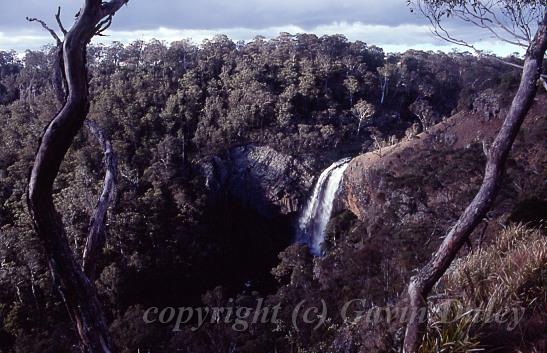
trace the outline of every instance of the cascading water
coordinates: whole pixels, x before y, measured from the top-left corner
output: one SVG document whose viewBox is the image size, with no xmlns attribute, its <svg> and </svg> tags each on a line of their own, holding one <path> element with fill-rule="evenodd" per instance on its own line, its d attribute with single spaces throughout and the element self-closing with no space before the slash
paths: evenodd
<svg viewBox="0 0 547 353">
<path fill-rule="evenodd" d="M 324 239 L 324 233 L 332 211 L 334 200 L 338 191 L 343 175 L 351 158 L 346 158 L 332 164 L 331 166 L 322 172 L 314 188 L 312 195 L 298 221 L 297 242 L 301 243 L 308 244 L 312 253 L 317 256 L 321 254 L 321 244 Z"/>
</svg>

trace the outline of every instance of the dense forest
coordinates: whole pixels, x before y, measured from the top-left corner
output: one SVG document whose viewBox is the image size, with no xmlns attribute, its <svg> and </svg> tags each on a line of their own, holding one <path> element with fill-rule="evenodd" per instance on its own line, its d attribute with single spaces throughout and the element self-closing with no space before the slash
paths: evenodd
<svg viewBox="0 0 547 353">
<path fill-rule="evenodd" d="M 325 257 L 315 260 L 305 246 L 293 244 L 295 221 L 299 208 L 261 212 L 220 187 L 211 188 L 206 166 L 231 162 L 239 148 L 266 146 L 305 165 L 311 181 L 329 164 L 341 158 L 372 151 L 382 144 L 394 144 L 426 130 L 460 112 L 479 112 L 492 119 L 506 108 L 519 81 L 520 71 L 491 57 L 480 58 L 468 53 L 440 53 L 413 51 L 393 55 L 359 41 L 352 42 L 340 35 L 319 37 L 309 34 L 292 35 L 284 33 L 273 39 L 257 38 L 249 42 L 234 42 L 223 35 L 196 45 L 187 40 L 167 44 L 157 41 L 89 46 L 87 61 L 90 71 L 91 120 L 98 124 L 112 141 L 118 159 L 119 181 L 107 225 L 107 245 L 100 261 L 97 288 L 119 352 L 315 352 L 332 346 L 335 352 L 352 351 L 344 337 L 358 328 L 345 326 L 340 317 L 332 317 L 327 329 L 296 332 L 290 327 L 290 313 L 284 312 L 279 322 L 238 333 L 227 325 L 209 325 L 196 332 L 172 332 L 170 327 L 146 324 L 141 320 L 147 307 L 218 305 L 253 303 L 259 296 L 271 303 L 297 304 L 300 298 L 323 298 L 336 305 L 351 297 L 364 297 L 358 278 L 373 273 L 367 294 L 377 303 L 393 303 L 408 280 L 406 274 L 378 263 L 374 246 L 355 265 L 348 256 L 350 236 L 336 247 L 333 233 L 348 234 L 350 228 L 368 235 L 374 228 L 365 229 L 353 215 L 343 210 L 331 221 Z M 54 286 L 42 250 L 34 236 L 25 198 L 28 176 L 41 131 L 61 105 L 54 91 L 55 47 L 20 54 L 0 51 L 0 265 L 0 352 L 43 353 L 80 352 L 76 334 L 58 290 Z M 54 187 L 55 200 L 75 254 L 82 254 L 90 214 L 100 190 L 103 171 L 101 148 L 89 131 L 83 130 L 70 150 Z M 458 154 L 444 156 L 468 171 L 482 168 L 479 143 Z M 400 332 L 372 339 L 363 330 L 361 347 L 389 350 L 386 341 L 400 337 Z M 408 268 L 424 261 L 436 242 L 424 245 L 422 254 L 403 256 Z M 541 232 L 512 227 L 516 231 L 541 244 Z M 384 290 L 378 283 L 389 276 L 392 286 Z M 419 235 L 432 230 L 406 229 Z M 472 191 L 460 189 L 464 201 Z M 504 58 L 520 65 L 518 57 Z M 405 242 L 403 250 L 416 251 Z M 388 182 L 403 183 L 394 176 Z M 454 219 L 449 215 L 444 228 Z"/>
</svg>

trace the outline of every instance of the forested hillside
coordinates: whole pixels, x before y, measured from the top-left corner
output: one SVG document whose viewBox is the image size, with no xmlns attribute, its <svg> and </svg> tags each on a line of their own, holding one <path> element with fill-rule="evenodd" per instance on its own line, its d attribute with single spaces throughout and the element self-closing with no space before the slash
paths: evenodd
<svg viewBox="0 0 547 353">
<path fill-rule="evenodd" d="M 220 35 L 197 46 L 186 40 L 167 45 L 158 41 L 91 46 L 88 51 L 92 103 L 89 118 L 98 124 L 111 140 L 118 159 L 119 181 L 107 225 L 107 244 L 100 263 L 97 287 L 120 352 L 198 352 L 197 347 L 215 347 L 224 352 L 235 344 L 241 352 L 266 351 L 267 347 L 290 353 L 293 346 L 308 349 L 321 340 L 313 332 L 296 333 L 283 326 L 254 329 L 254 335 L 227 333 L 228 328 L 212 325 L 194 335 L 188 332 L 174 334 L 167 328 L 142 323 L 142 312 L 149 306 L 159 307 L 225 303 L 231 297 L 245 303 L 260 295 L 291 303 L 295 292 L 312 297 L 320 293 L 336 304 L 356 293 L 351 285 L 339 292 L 340 277 L 356 278 L 379 264 L 374 261 L 357 265 L 345 262 L 350 236 L 322 260 L 316 271 L 337 262 L 342 269 L 356 269 L 322 277 L 313 270 L 313 261 L 306 248 L 292 245 L 295 219 L 314 179 L 326 165 L 342 157 L 355 156 L 419 134 L 456 113 L 474 113 L 493 120 L 506 108 L 519 81 L 519 70 L 491 58 L 478 58 L 469 54 L 410 51 L 400 54 L 387 54 L 380 48 L 334 36 L 282 34 L 274 39 L 259 38 L 244 44 Z M 22 57 L 13 52 L 0 52 L 0 283 L 0 352 L 50 353 L 79 352 L 76 334 L 34 235 L 25 200 L 28 175 L 42 130 L 60 107 L 53 88 L 54 47 L 27 52 Z M 103 171 L 102 150 L 90 133 L 83 129 L 67 156 L 55 185 L 55 199 L 75 254 L 82 254 L 89 217 L 101 188 Z M 226 176 L 272 159 L 284 172 L 299 168 L 297 185 L 278 196 L 273 190 L 268 198 L 294 200 L 295 204 L 264 212 L 252 199 L 243 201 L 226 186 L 249 183 Z M 361 221 L 343 212 L 330 227 L 341 227 L 340 234 L 354 234 Z M 375 293 L 388 303 L 408 278 L 401 277 L 388 293 Z M 450 155 L 455 165 L 480 149 L 477 144 L 459 155 Z M 323 333 L 325 341 L 334 344 L 343 338 Z M 217 187 L 211 187 L 211 180 L 223 180 Z M 469 170 L 476 172 L 481 165 L 470 165 Z"/>
</svg>

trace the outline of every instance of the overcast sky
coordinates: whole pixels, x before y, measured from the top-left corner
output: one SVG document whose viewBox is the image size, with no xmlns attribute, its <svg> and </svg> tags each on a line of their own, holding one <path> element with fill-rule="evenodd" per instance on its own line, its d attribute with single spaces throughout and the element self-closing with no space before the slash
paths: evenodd
<svg viewBox="0 0 547 353">
<path fill-rule="evenodd" d="M 128 42 L 139 39 L 147 40 L 154 38 L 168 42 L 189 38 L 198 43 L 219 33 L 226 34 L 234 40 L 249 40 L 259 34 L 269 38 L 277 36 L 280 32 L 299 33 L 308 32 L 318 34 L 342 34 L 351 40 L 359 40 L 382 47 L 389 52 L 397 52 L 412 48 L 416 49 L 449 51 L 452 47 L 432 35 L 426 22 L 420 15 L 410 13 L 405 0 L 131 0 L 129 5 L 119 11 L 107 36 L 96 39 L 95 43 L 117 41 Z M 82 0 L 18 0 L 4 3 L 0 15 L 0 50 L 14 49 L 21 52 L 27 49 L 37 49 L 53 41 L 36 23 L 27 23 L 25 16 L 41 18 L 53 26 L 57 6 L 62 6 L 65 25 L 71 24 Z M 458 27 L 458 34 L 475 43 L 481 48 L 503 55 L 518 51 L 517 47 L 497 42 L 484 33 L 479 33 L 474 27 Z"/>
</svg>

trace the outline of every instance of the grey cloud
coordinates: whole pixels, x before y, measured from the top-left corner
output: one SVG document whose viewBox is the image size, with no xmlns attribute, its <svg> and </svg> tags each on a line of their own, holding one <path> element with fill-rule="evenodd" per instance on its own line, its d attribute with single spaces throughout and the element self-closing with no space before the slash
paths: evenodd
<svg viewBox="0 0 547 353">
<path fill-rule="evenodd" d="M 98 38 L 104 42 L 118 40 L 126 42 L 138 39 L 156 38 L 167 41 L 185 38 L 191 38 L 198 42 L 217 33 L 225 33 L 235 40 L 246 40 L 260 34 L 271 38 L 283 30 L 293 33 L 310 32 L 318 34 L 342 33 L 352 40 L 360 39 L 370 44 L 391 46 L 392 51 L 410 47 L 420 48 L 439 48 L 446 44 L 433 37 L 427 29 L 427 22 L 420 15 L 410 13 L 405 0 L 200 0 L 130 0 L 129 5 L 119 12 L 109 33 L 112 37 Z M 25 16 L 37 17 L 47 21 L 51 26 L 55 24 L 54 15 L 58 5 L 62 5 L 64 25 L 69 26 L 83 0 L 19 0 L 3 7 L 0 13 L 0 50 L 13 49 L 21 51 L 27 48 L 35 49 L 44 44 L 51 43 L 51 38 L 35 23 L 25 22 Z M 475 27 L 458 23 L 455 32 L 467 40 L 474 42 L 491 37 L 488 33 L 479 33 Z M 493 51 L 498 51 L 495 44 L 487 44 Z"/>
<path fill-rule="evenodd" d="M 323 24 L 342 21 L 351 22 L 358 21 L 369 24 L 394 25 L 408 23 L 423 23 L 423 19 L 412 15 L 403 0 L 257 0 L 253 1 L 237 0 L 230 1 L 222 0 L 201 0 L 196 1 L 180 0 L 157 0 L 153 1 L 132 0 L 116 17 L 115 27 L 119 30 L 151 29 L 160 27 L 177 28 L 208 29 L 242 27 L 256 29 L 276 26 L 295 25 L 305 28 L 311 28 Z M 37 17 L 54 22 L 53 15 L 58 4 L 62 6 L 64 13 L 64 19 L 69 25 L 82 0 L 61 0 L 55 1 L 33 0 L 20 0 L 13 5 L 4 6 L 0 15 L 0 31 L 28 28 L 29 24 L 25 22 L 25 16 Z"/>
</svg>

